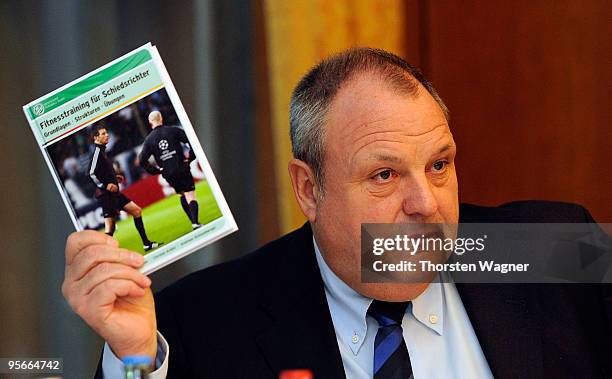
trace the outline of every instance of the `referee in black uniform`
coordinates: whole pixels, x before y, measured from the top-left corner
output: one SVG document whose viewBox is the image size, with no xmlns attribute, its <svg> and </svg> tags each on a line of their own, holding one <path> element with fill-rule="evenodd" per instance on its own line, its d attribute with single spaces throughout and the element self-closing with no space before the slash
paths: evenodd
<svg viewBox="0 0 612 379">
<path fill-rule="evenodd" d="M 107 155 L 105 150 L 109 139 L 109 135 L 105 127 L 99 125 L 94 132 L 94 138 L 95 148 L 90 161 L 89 172 L 89 176 L 96 186 L 95 196 L 103 210 L 103 216 L 105 220 L 105 233 L 111 236 L 115 233 L 115 220 L 122 208 L 129 214 L 133 216 L 135 226 L 142 240 L 144 250 L 148 251 L 159 246 L 157 242 L 150 241 L 147 236 L 142 219 L 142 209 L 125 195 L 119 191 L 118 182 L 124 180 L 122 176 L 117 174 L 113 166 L 113 163 Z"/>
<path fill-rule="evenodd" d="M 171 185 L 180 196 L 181 206 L 191 222 L 193 230 L 202 226 L 198 220 L 198 214 L 199 208 L 195 193 L 195 186 L 193 177 L 190 171 L 189 165 L 195 158 L 195 154 L 189 143 L 186 134 L 181 128 L 164 126 L 162 116 L 159 111 L 152 111 L 148 117 L 152 130 L 146 138 L 139 156 L 140 165 L 148 172 L 153 175 L 162 174 L 163 178 Z M 155 166 L 148 161 L 153 154 L 156 164 Z M 188 148 L 188 154 L 184 152 L 184 147 Z"/>
</svg>

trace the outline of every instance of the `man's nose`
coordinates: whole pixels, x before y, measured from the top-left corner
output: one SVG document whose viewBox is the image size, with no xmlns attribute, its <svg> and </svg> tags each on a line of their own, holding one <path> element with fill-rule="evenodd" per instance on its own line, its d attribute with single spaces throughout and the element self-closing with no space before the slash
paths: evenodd
<svg viewBox="0 0 612 379">
<path fill-rule="evenodd" d="M 436 214 L 438 207 L 438 202 L 432 190 L 431 184 L 424 173 L 417 176 L 413 176 L 407 182 L 402 190 L 404 195 L 403 204 L 402 203 L 404 213 L 411 218 L 424 220 Z"/>
</svg>

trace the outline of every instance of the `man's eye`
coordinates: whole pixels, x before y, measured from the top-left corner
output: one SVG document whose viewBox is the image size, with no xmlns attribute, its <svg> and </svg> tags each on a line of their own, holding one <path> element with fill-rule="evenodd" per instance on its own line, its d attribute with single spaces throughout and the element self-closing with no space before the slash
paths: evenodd
<svg viewBox="0 0 612 379">
<path fill-rule="evenodd" d="M 446 161 L 438 161 L 433 164 L 433 167 L 434 171 L 439 172 L 443 171 L 446 167 L 448 164 L 448 162 Z"/>
<path fill-rule="evenodd" d="M 387 181 L 393 177 L 393 172 L 391 169 L 388 169 L 381 171 L 378 173 L 373 177 L 374 179 L 382 182 Z"/>
</svg>

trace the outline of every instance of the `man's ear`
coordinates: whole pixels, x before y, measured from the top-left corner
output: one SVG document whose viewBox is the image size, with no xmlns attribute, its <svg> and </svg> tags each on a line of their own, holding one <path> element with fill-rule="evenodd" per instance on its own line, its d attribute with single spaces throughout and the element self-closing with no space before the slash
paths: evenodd
<svg viewBox="0 0 612 379">
<path fill-rule="evenodd" d="M 301 210 L 311 223 L 316 220 L 316 213 L 317 201 L 319 197 L 319 189 L 316 184 L 314 178 L 314 174 L 311 168 L 303 161 L 296 159 L 292 159 L 288 165 L 288 169 L 292 184 L 293 190 Z"/>
</svg>

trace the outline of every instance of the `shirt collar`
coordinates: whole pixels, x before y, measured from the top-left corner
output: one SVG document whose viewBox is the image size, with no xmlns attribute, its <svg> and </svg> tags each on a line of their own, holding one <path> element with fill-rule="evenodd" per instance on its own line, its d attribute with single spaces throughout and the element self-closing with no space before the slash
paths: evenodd
<svg viewBox="0 0 612 379">
<path fill-rule="evenodd" d="M 313 243 L 319 268 L 325 289 L 332 319 L 338 338 L 356 354 L 362 346 L 367 329 L 366 315 L 372 299 L 359 294 L 338 277 L 326 263 L 313 236 Z M 407 309 L 421 324 L 435 332 L 439 335 L 443 335 L 444 311 L 444 304 L 443 289 L 440 281 L 431 283 L 422 294 L 412 300 L 412 306 Z"/>
<path fill-rule="evenodd" d="M 423 293 L 416 298 L 412 300 L 412 313 L 416 320 L 439 335 L 443 335 L 444 327 L 444 313 L 445 305 L 443 284 L 437 279 L 428 286 Z"/>
</svg>

